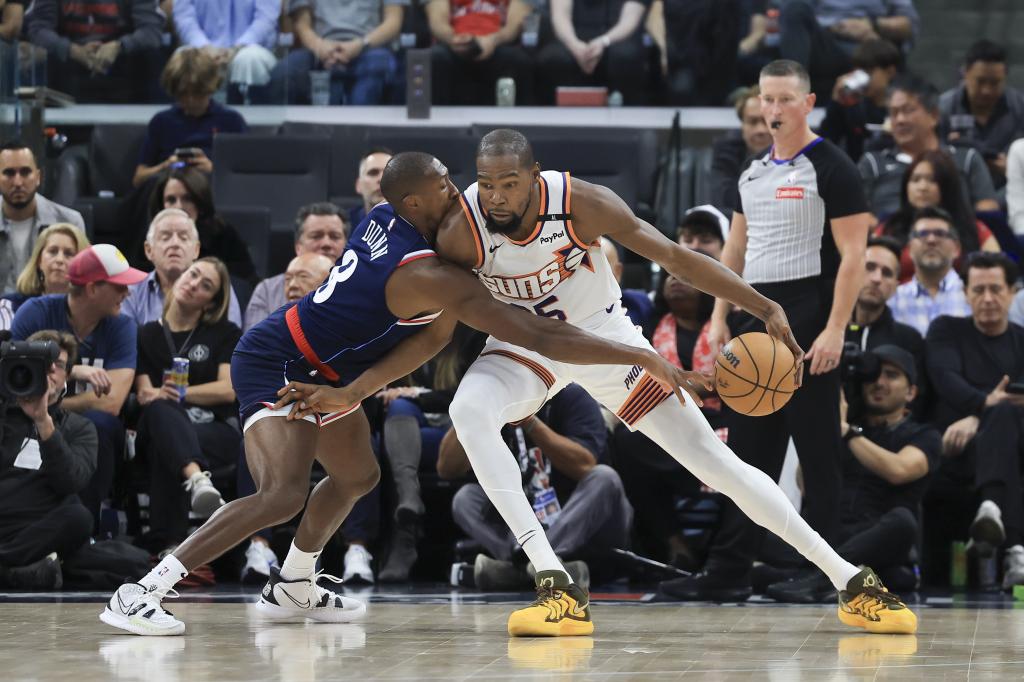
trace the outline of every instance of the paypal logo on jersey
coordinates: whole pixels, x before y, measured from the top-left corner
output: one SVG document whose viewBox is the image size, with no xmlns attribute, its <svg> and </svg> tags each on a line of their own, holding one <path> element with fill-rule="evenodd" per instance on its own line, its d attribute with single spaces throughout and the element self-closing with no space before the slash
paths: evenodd
<svg viewBox="0 0 1024 682">
<path fill-rule="evenodd" d="M 558 239 L 564 238 L 566 232 L 562 231 L 552 233 L 549 237 L 542 235 L 539 240 L 541 244 L 548 244 L 552 243 Z"/>
<path fill-rule="evenodd" d="M 318 288 L 313 296 L 313 301 L 318 304 L 328 300 L 332 295 L 337 285 L 349 279 L 354 274 L 358 261 L 358 256 L 353 250 L 348 250 L 342 255 L 341 264 L 333 267 L 325 283 Z"/>
</svg>

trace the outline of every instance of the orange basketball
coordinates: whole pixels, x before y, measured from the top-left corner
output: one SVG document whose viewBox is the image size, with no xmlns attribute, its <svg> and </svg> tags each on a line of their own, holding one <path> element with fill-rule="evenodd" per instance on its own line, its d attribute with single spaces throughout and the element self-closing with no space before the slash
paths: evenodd
<svg viewBox="0 0 1024 682">
<path fill-rule="evenodd" d="M 716 360 L 715 371 L 715 384 L 719 397 L 735 411 L 750 416 L 764 416 L 779 410 L 789 401 L 795 389 L 794 356 L 786 345 L 763 332 L 749 332 L 736 337 L 723 347 Z"/>
</svg>

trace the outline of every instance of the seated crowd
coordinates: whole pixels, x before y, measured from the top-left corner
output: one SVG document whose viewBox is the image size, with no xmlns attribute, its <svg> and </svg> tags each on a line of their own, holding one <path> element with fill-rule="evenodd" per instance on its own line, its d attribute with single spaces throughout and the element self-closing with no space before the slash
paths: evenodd
<svg viewBox="0 0 1024 682">
<path fill-rule="evenodd" d="M 0 449 L 0 587 L 60 588 L 64 574 L 102 556 L 95 548 L 120 538 L 154 557 L 171 550 L 226 501 L 252 492 L 230 373 L 230 356 L 243 331 L 317 288 L 345 249 L 348 234 L 380 197 L 380 174 L 391 152 L 366 149 L 355 186 L 362 203 L 347 210 L 325 200 L 295 207 L 294 257 L 283 271 L 261 280 L 244 239 L 218 212 L 210 184 L 213 136 L 247 129 L 241 115 L 211 99 L 225 77 L 234 96 L 257 99 L 309 69 L 331 69 L 331 102 L 381 102 L 396 68 L 389 44 L 400 29 L 407 2 L 338 3 L 291 0 L 289 10 L 299 48 L 279 59 L 274 54 L 278 3 L 175 1 L 172 15 L 183 44 L 165 66 L 161 83 L 177 104 L 153 118 L 139 154 L 134 193 L 125 203 L 120 225 L 97 229 L 116 243 L 89 243 L 81 215 L 40 195 L 40 167 L 28 146 L 15 140 L 1 146 L 0 325 L 16 339 L 53 340 L 59 347 L 45 396 L 10 403 Z M 905 43 L 917 28 L 911 3 L 868 24 L 840 17 L 847 32 L 821 29 L 809 2 L 794 0 L 780 14 L 781 43 L 769 46 L 757 11 L 732 69 L 772 54 L 803 50 L 834 91 L 822 131 L 858 161 L 865 195 L 877 220 L 865 253 L 866 278 L 847 328 L 843 363 L 841 541 L 836 549 L 850 562 L 872 564 L 895 590 L 947 584 L 962 541 L 972 557 L 1000 557 L 1003 588 L 1024 583 L 1024 299 L 1015 262 L 1002 252 L 1024 192 L 1024 127 L 1017 92 L 1005 86 L 1006 52 L 984 40 L 967 53 L 963 84 L 940 96 L 932 85 L 900 70 Z M 352 583 L 446 579 L 487 590 L 528 587 L 532 568 L 474 478 L 447 411 L 461 377 L 484 344 L 481 335 L 461 326 L 446 348 L 425 366 L 364 403 L 384 477 L 354 508 L 324 554 L 325 567 Z M 527 422 L 507 425 L 502 434 L 519 460 L 523 486 L 560 557 L 578 581 L 660 577 L 666 598 L 694 599 L 673 577 L 673 567 L 698 571 L 704 563 L 722 505 L 719 495 L 680 467 L 643 434 L 632 432 L 576 386 L 568 386 Z M 553 41 L 539 49 L 545 78 L 616 81 L 620 60 L 645 16 L 670 81 L 695 46 L 664 45 L 666 26 L 686 18 L 725 25 L 716 12 L 693 18 L 673 3 L 626 1 L 599 20 L 567 2 L 550 1 Z M 554 87 L 529 74 L 518 37 L 534 5 L 511 0 L 501 17 L 472 17 L 464 3 L 432 0 L 426 7 L 437 66 L 487 81 L 512 71 L 528 97 L 544 102 Z M 662 271 L 649 289 L 623 288 L 622 306 L 662 356 L 686 370 L 712 372 L 715 359 L 707 337 L 715 299 Z M 740 135 L 715 142 L 710 204 L 689 208 L 676 225 L 658 225 L 684 246 L 720 259 L 745 159 L 770 145 L 756 89 L 743 89 L 735 102 Z M 104 34 L 123 36 L 107 43 L 63 37 L 45 26 L 71 4 L 36 0 L 28 31 L 77 65 L 61 75 L 85 83 L 93 72 L 128 78 L 165 19 L 152 25 L 145 6 Z M 193 572 L 192 583 L 265 580 L 295 529 L 287 523 L 262 531 L 221 561 Z M 812 602 L 831 596 L 831 584 L 768 541 L 753 574 L 754 588 L 779 601 Z M 721 439 L 729 442 L 725 405 L 709 392 L 702 409 Z M 868 73 L 868 84 L 852 99 L 842 83 L 852 65 Z M 252 25 L 235 36 L 225 13 L 245 6 Z M 617 245 L 607 240 L 601 246 L 619 279 L 623 271 Z M 866 125 L 888 116 L 890 134 L 874 134 Z M 666 566 L 630 559 L 629 549 Z"/>
</svg>

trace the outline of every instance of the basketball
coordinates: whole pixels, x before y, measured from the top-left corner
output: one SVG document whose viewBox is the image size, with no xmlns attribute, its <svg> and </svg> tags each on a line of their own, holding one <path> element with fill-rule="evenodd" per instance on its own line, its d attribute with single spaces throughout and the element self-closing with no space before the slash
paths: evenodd
<svg viewBox="0 0 1024 682">
<path fill-rule="evenodd" d="M 748 416 L 764 416 L 779 410 L 788 402 L 796 388 L 794 381 L 794 357 L 787 345 L 763 332 L 749 332 L 734 338 L 723 347 L 716 360 L 715 371 L 715 384 L 719 397 L 734 410 Z"/>
</svg>

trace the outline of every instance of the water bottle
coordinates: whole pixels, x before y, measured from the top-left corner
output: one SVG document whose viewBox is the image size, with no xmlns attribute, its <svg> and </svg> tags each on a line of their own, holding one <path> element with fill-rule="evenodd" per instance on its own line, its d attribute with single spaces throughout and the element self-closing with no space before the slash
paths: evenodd
<svg viewBox="0 0 1024 682">
<path fill-rule="evenodd" d="M 179 403 L 184 403 L 187 389 L 189 382 L 189 359 L 184 357 L 173 357 L 172 369 L 173 381 L 178 389 L 179 399 Z"/>
<path fill-rule="evenodd" d="M 510 107 L 515 105 L 516 93 L 516 84 L 514 79 L 510 77 L 503 77 L 496 80 L 496 104 L 500 107 Z"/>
<path fill-rule="evenodd" d="M 607 102 L 607 106 L 612 107 L 622 107 L 624 102 L 622 93 L 618 91 L 613 91 L 608 95 Z"/>
<path fill-rule="evenodd" d="M 315 106 L 328 106 L 330 103 L 330 87 L 331 75 L 330 71 L 311 71 L 309 75 L 310 81 L 311 103 Z"/>
</svg>

